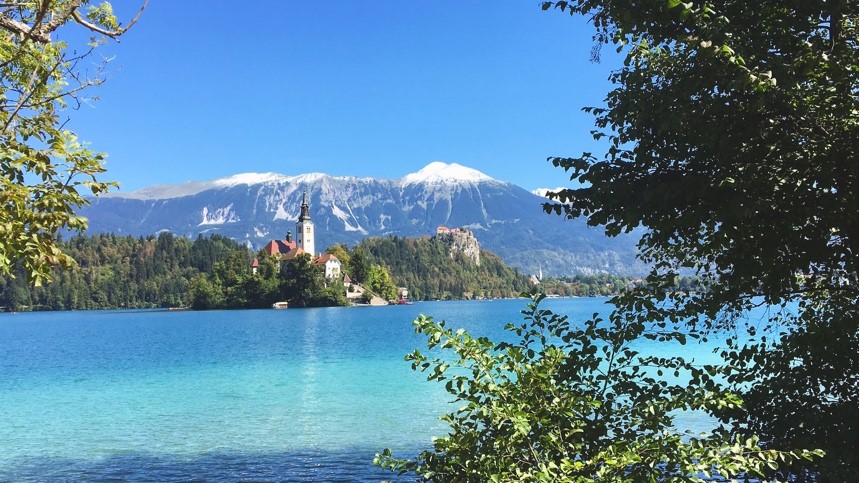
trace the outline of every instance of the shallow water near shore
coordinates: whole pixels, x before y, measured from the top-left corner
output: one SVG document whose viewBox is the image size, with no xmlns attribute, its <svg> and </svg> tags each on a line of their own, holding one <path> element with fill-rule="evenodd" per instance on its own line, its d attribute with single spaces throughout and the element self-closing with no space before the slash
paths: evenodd
<svg viewBox="0 0 859 483">
<path fill-rule="evenodd" d="M 387 447 L 404 456 L 430 447 L 432 437 L 446 433 L 437 416 L 450 409 L 442 387 L 413 372 L 402 357 L 415 348 L 425 347 L 424 339 L 413 332 L 410 322 L 421 312 L 494 339 L 502 339 L 506 322 L 519 321 L 527 300 L 471 302 L 430 302 L 392 307 L 193 312 L 121 311 L 0 314 L 0 480 L 186 480 L 376 481 L 394 476 L 372 467 L 373 454 Z M 605 299 L 550 299 L 543 305 L 579 321 L 595 312 L 606 312 Z M 700 346 L 643 346 L 642 352 L 687 350 L 700 361 L 716 359 Z M 712 422 L 695 414 L 680 416 L 678 426 L 695 431 L 706 430 Z"/>
</svg>

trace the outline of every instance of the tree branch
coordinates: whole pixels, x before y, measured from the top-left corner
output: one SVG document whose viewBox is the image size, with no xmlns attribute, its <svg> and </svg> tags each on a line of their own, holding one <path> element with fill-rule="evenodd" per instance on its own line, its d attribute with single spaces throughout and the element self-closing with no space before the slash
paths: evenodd
<svg viewBox="0 0 859 483">
<path fill-rule="evenodd" d="M 9 19 L 12 22 L 22 25 L 29 30 L 25 33 L 19 34 L 21 37 L 20 45 L 15 55 L 3 63 L 0 68 L 6 67 L 6 66 L 18 61 L 20 58 L 26 51 L 23 47 L 32 37 L 43 21 L 49 9 L 52 0 L 45 0 L 41 5 L 32 27 L 22 23 Z"/>
<path fill-rule="evenodd" d="M 66 22 L 69 18 L 82 4 L 82 0 L 71 0 L 64 11 L 52 18 L 49 22 L 34 30 L 40 36 L 39 40 L 45 43 L 51 42 L 50 34 Z M 47 0 L 43 5 L 43 8 L 51 3 L 51 0 Z"/>
<path fill-rule="evenodd" d="M 108 30 L 98 26 L 88 21 L 76 10 L 72 12 L 72 17 L 77 23 L 94 32 L 102 34 L 112 38 L 116 41 L 116 38 L 122 35 L 134 25 L 139 19 L 148 5 L 149 0 L 145 0 L 143 4 L 133 19 L 124 27 L 114 30 Z"/>
<path fill-rule="evenodd" d="M 6 30 L 16 34 L 24 38 L 32 38 L 40 42 L 45 43 L 50 42 L 50 36 L 45 36 L 38 31 L 34 31 L 30 26 L 24 23 L 4 16 L 0 16 L 0 27 Z"/>
<path fill-rule="evenodd" d="M 18 103 L 14 110 L 9 116 L 3 128 L 2 133 L 6 134 L 9 129 L 13 124 L 15 119 L 20 111 L 24 106 L 25 103 L 30 99 L 33 94 L 32 88 L 39 76 L 39 68 L 35 69 L 31 75 L 27 85 L 23 91 Z"/>
</svg>

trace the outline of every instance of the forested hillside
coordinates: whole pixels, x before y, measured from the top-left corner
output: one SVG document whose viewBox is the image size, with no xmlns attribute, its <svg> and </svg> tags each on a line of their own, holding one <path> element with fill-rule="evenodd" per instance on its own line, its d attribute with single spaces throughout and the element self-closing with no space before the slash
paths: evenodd
<svg viewBox="0 0 859 483">
<path fill-rule="evenodd" d="M 250 259 L 246 248 L 230 239 L 217 235 L 207 238 L 199 237 L 194 241 L 164 233 L 156 237 L 122 237 L 110 235 L 78 236 L 62 243 L 63 249 L 77 261 L 78 265 L 75 269 L 53 272 L 54 282 L 38 287 L 30 287 L 22 270 L 18 270 L 15 278 L 6 276 L 0 277 L 0 308 L 7 310 L 57 310 L 126 308 L 175 307 L 188 305 L 189 281 L 198 275 L 212 273 L 215 265 L 235 255 Z"/>
<path fill-rule="evenodd" d="M 396 285 L 409 288 L 412 298 L 419 300 L 437 299 L 494 297 L 513 297 L 529 289 L 528 278 L 505 264 L 500 258 L 489 252 L 481 250 L 479 266 L 462 253 L 449 254 L 449 245 L 433 237 L 415 238 L 387 237 L 365 239 L 354 248 L 354 252 L 365 252 L 371 262 L 387 267 Z"/>
<path fill-rule="evenodd" d="M 269 307 L 273 301 L 289 300 L 291 306 L 338 305 L 346 302 L 323 279 L 320 269 L 314 268 L 308 259 L 282 273 L 275 262 L 260 255 L 259 275 L 251 275 L 248 265 L 254 255 L 244 246 L 224 236 L 199 237 L 195 240 L 164 233 L 156 237 L 122 237 L 114 235 L 77 236 L 62 243 L 63 249 L 77 261 L 78 266 L 69 270 L 54 270 L 52 282 L 39 287 L 31 287 L 21 270 L 13 277 L 0 277 L 0 310 L 66 310 L 167 307 L 191 307 L 199 309 Z M 489 252 L 481 251 L 479 266 L 463 254 L 449 255 L 449 244 L 429 238 L 416 239 L 392 237 L 367 239 L 349 251 L 333 250 L 344 263 L 344 269 L 354 280 L 387 299 L 396 298 L 395 286 L 407 287 L 413 299 L 497 297 L 517 296 L 529 287 L 527 278 L 504 264 L 502 260 Z"/>
</svg>

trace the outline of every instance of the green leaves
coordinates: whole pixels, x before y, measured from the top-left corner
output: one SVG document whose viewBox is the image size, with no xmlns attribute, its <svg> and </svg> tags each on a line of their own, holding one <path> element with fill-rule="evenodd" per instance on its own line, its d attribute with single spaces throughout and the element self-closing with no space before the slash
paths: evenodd
<svg viewBox="0 0 859 483">
<path fill-rule="evenodd" d="M 87 11 L 86 17 L 95 24 L 100 25 L 108 29 L 114 30 L 120 27 L 113 12 L 112 5 L 108 2 L 103 2 L 97 6 L 90 6 Z"/>
<path fill-rule="evenodd" d="M 859 19 L 859 5 L 847 1 L 786 3 L 777 0 L 717 2 L 586 0 L 565 3 L 566 10 L 585 15 L 595 25 L 595 42 L 614 43 L 625 56 L 624 65 L 610 76 L 614 86 L 601 106 L 585 109 L 596 117 L 594 138 L 604 141 L 602 154 L 549 160 L 572 175 L 573 184 L 555 204 L 547 204 L 543 210 L 571 217 L 585 216 L 591 226 L 604 226 L 608 234 L 641 230 L 640 258 L 654 267 L 645 284 L 617 300 L 619 317 L 635 324 L 652 324 L 643 335 L 658 341 L 682 341 L 681 333 L 702 335 L 737 329 L 754 338 L 747 344 L 730 344 L 722 353 L 729 363 L 716 374 L 700 369 L 692 371 L 693 383 L 711 391 L 723 381 L 745 398 L 749 412 L 738 410 L 736 402 L 710 405 L 740 440 L 760 434 L 768 449 L 824 448 L 828 456 L 811 464 L 771 460 L 750 470 L 771 478 L 806 477 L 844 481 L 859 471 L 858 413 L 849 409 L 859 407 L 859 337 L 857 333 L 859 297 L 855 274 L 859 272 L 859 191 L 859 124 L 855 113 L 859 111 L 859 45 L 855 41 Z M 695 273 L 702 289 L 683 294 L 670 288 L 668 280 L 683 272 Z M 750 310 L 767 306 L 769 313 L 756 317 L 763 327 L 744 322 Z M 669 330 L 657 324 L 686 324 L 689 329 Z"/>
<path fill-rule="evenodd" d="M 761 475 L 775 463 L 813 455 L 807 452 L 793 454 L 760 448 L 757 438 L 741 441 L 722 430 L 693 438 L 674 429 L 673 415 L 682 410 L 716 411 L 722 408 L 740 409 L 742 403 L 735 393 L 674 382 L 651 375 L 660 369 L 670 370 L 678 382 L 694 372 L 700 380 L 701 370 L 680 358 L 643 357 L 629 347 L 648 328 L 614 313 L 606 320 L 597 317 L 572 324 L 567 317 L 539 308 L 543 295 L 535 295 L 523 314 L 526 323 L 507 325 L 517 340 L 496 344 L 423 316 L 414 321 L 415 330 L 427 337 L 427 347 L 443 351 L 431 359 L 416 350 L 406 358 L 431 381 L 445 381 L 445 389 L 461 409 L 442 416 L 450 425 L 450 434 L 435 440 L 433 449 L 422 452 L 415 460 L 399 459 L 385 449 L 373 463 L 399 473 L 411 472 L 424 479 L 436 481 L 590 481 L 596 479 L 615 481 L 642 481 L 653 480 L 704 481 L 701 474 L 731 478 L 746 474 Z"/>
<path fill-rule="evenodd" d="M 101 83 L 101 68 L 96 68 L 96 75 L 82 71 L 89 63 L 80 61 L 91 54 L 96 42 L 89 46 L 70 46 L 65 42 L 51 40 L 54 34 L 73 28 L 70 24 L 77 23 L 79 28 L 114 38 L 123 34 L 108 2 L 89 8 L 86 19 L 77 12 L 89 2 L 19 2 L 6 6 L 0 27 L 0 183 L 0 273 L 10 275 L 15 264 L 20 262 L 31 282 L 37 286 L 50 279 L 51 267 L 71 267 L 75 261 L 59 250 L 55 240 L 62 230 L 85 230 L 88 221 L 75 215 L 76 210 L 89 202 L 84 196 L 101 194 L 117 184 L 97 180 L 103 172 L 104 155 L 93 152 L 77 139 L 75 133 L 62 128 L 61 117 L 69 105 L 78 105 L 81 92 Z"/>
</svg>

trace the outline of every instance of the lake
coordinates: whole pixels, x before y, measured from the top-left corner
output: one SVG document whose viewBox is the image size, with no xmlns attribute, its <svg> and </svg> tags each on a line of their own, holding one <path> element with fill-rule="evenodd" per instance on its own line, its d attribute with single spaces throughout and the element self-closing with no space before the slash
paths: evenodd
<svg viewBox="0 0 859 483">
<path fill-rule="evenodd" d="M 431 437 L 444 435 L 446 428 L 437 417 L 448 408 L 448 398 L 440 386 L 411 371 L 403 355 L 426 344 L 413 330 L 410 322 L 421 312 L 477 334 L 500 340 L 505 323 L 520 320 L 526 299 L 472 302 L 423 302 L 408 306 L 202 312 L 106 311 L 0 314 L 0 480 L 25 481 L 63 480 L 228 481 L 243 480 L 330 481 L 376 481 L 394 476 L 371 466 L 374 453 L 388 447 L 405 456 L 431 446 Z M 606 312 L 605 299 L 548 299 L 543 305 L 579 321 L 595 312 Z M 698 359 L 714 360 L 712 354 L 698 346 L 669 348 L 653 345 L 642 352 L 693 350 Z M 683 415 L 677 424 L 693 430 L 705 430 L 712 423 L 698 415 Z"/>
</svg>

